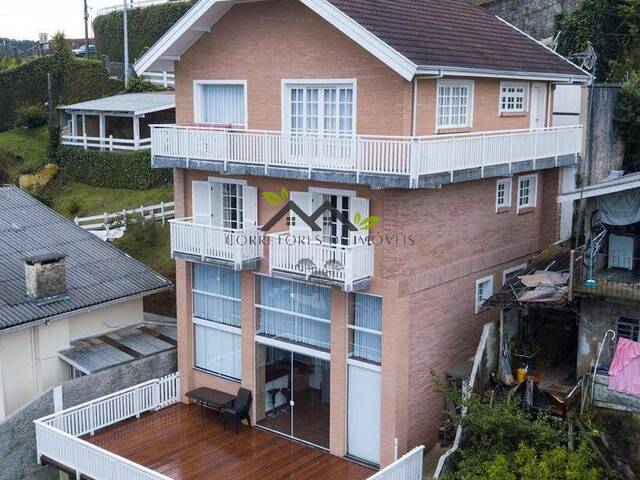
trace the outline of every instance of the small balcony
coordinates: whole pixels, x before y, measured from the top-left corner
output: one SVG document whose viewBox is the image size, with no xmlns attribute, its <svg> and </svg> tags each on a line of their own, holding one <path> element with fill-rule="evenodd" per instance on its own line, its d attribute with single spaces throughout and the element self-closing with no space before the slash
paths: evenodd
<svg viewBox="0 0 640 480">
<path fill-rule="evenodd" d="M 321 283 L 340 285 L 345 292 L 360 291 L 368 289 L 374 269 L 374 246 L 369 244 L 343 246 L 334 244 L 320 242 L 311 237 L 294 236 L 289 232 L 284 232 L 269 235 L 269 265 L 270 273 L 287 277 L 297 277 Z"/>
<path fill-rule="evenodd" d="M 249 270 L 257 267 L 263 255 L 262 232 L 255 226 L 246 227 L 242 229 L 230 229 L 203 224 L 194 223 L 192 218 L 171 220 L 171 252 L 172 258 L 214 263 L 240 270 Z"/>
<path fill-rule="evenodd" d="M 400 188 L 418 188 L 490 177 L 505 176 L 515 173 L 574 164 L 581 149 L 582 126 L 485 132 L 417 137 L 399 137 L 359 135 L 332 135 L 192 126 L 156 125 L 152 128 L 152 163 L 157 167 L 195 168 L 220 172 L 369 185 L 373 187 Z"/>
<path fill-rule="evenodd" d="M 573 291 L 575 295 L 586 296 L 610 297 L 630 301 L 640 302 L 640 258 L 626 256 L 603 254 L 595 254 L 591 262 L 589 252 L 585 253 L 584 246 L 573 251 L 573 268 L 574 276 Z"/>
</svg>

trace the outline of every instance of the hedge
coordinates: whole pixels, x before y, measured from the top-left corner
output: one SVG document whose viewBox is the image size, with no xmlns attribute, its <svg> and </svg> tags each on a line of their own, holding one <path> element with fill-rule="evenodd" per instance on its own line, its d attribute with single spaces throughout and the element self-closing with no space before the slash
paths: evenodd
<svg viewBox="0 0 640 480">
<path fill-rule="evenodd" d="M 129 9 L 128 14 L 129 55 L 132 63 L 139 58 L 194 5 L 195 0 L 172 2 L 144 7 Z M 98 55 L 106 55 L 111 61 L 123 62 L 123 11 L 115 11 L 96 17 L 93 22 L 93 28 Z"/>
<path fill-rule="evenodd" d="M 0 72 L 0 128 L 0 132 L 14 127 L 17 106 L 28 104 L 44 104 L 48 101 L 47 80 L 47 72 L 52 74 L 52 81 L 54 105 L 68 104 L 115 94 L 122 90 L 123 86 L 121 82 L 110 79 L 107 72 L 102 63 L 97 61 L 72 59 L 61 63 L 56 61 L 54 55 L 38 58 L 18 66 Z"/>
<path fill-rule="evenodd" d="M 146 189 L 158 186 L 170 185 L 172 180 L 172 171 L 168 169 L 155 169 L 151 167 L 150 150 L 142 150 L 127 152 L 113 152 L 94 150 L 85 150 L 81 148 L 61 146 L 57 151 L 55 160 L 61 168 L 62 177 L 69 181 L 75 181 L 98 187 L 111 188 L 138 189 Z"/>
</svg>

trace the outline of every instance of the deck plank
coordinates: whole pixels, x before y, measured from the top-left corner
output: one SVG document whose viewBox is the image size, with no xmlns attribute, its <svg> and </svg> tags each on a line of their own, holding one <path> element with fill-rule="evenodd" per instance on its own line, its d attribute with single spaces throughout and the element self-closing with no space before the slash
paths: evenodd
<svg viewBox="0 0 640 480">
<path fill-rule="evenodd" d="M 231 426 L 225 432 L 215 412 L 192 405 L 178 404 L 160 411 L 147 414 L 141 418 L 119 423 L 85 439 L 89 442 L 177 480 L 310 480 L 314 479 L 341 480 L 364 480 L 373 474 L 374 470 L 316 449 L 258 429 L 244 426 L 238 436 Z"/>
</svg>

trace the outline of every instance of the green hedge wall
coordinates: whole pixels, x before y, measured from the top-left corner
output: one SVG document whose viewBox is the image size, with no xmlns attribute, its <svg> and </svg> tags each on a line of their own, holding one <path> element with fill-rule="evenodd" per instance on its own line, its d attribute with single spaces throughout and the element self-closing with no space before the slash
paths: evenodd
<svg viewBox="0 0 640 480">
<path fill-rule="evenodd" d="M 108 74 L 101 62 L 88 60 L 71 59 L 70 61 L 59 62 L 54 55 L 38 58 L 13 68 L 0 72 L 0 127 L 0 131 L 14 128 L 16 110 L 19 105 L 26 104 L 44 104 L 48 100 L 47 85 L 47 72 L 52 73 L 54 105 L 68 104 L 114 94 L 122 90 L 123 86 L 121 82 L 109 79 Z"/>
<path fill-rule="evenodd" d="M 139 58 L 171 27 L 195 4 L 194 0 L 187 1 L 173 2 L 145 7 L 131 9 L 128 13 L 129 52 L 132 63 Z M 112 61 L 123 62 L 123 13 L 119 10 L 94 18 L 93 27 L 98 55 L 105 55 Z"/>
<path fill-rule="evenodd" d="M 96 150 L 85 150 L 80 148 L 62 146 L 57 150 L 55 159 L 61 168 L 61 174 L 66 180 L 79 182 L 98 187 L 133 189 L 146 189 L 157 186 L 170 185 L 172 180 L 172 171 L 168 169 L 155 169 L 151 167 L 150 150 L 144 150 L 125 152 L 104 152 Z"/>
</svg>

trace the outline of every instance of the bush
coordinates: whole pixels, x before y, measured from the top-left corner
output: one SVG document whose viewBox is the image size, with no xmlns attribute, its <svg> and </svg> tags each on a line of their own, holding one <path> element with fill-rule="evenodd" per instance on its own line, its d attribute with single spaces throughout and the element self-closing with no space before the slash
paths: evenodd
<svg viewBox="0 0 640 480">
<path fill-rule="evenodd" d="M 137 93 L 156 92 L 164 90 L 161 86 L 155 84 L 144 80 L 136 76 L 130 79 L 129 84 L 127 91 L 129 93 Z"/>
<path fill-rule="evenodd" d="M 61 168 L 62 176 L 69 181 L 75 181 L 97 187 L 135 189 L 146 189 L 157 186 L 171 185 L 172 173 L 170 169 L 155 169 L 151 167 L 150 150 L 144 150 L 125 152 L 113 152 L 94 150 L 84 150 L 80 148 L 61 146 L 55 154 L 55 160 Z"/>
<path fill-rule="evenodd" d="M 45 124 L 47 121 L 47 111 L 43 105 L 33 104 L 35 105 L 22 105 L 17 108 L 15 113 L 16 119 L 15 127 L 35 128 Z"/>
<path fill-rule="evenodd" d="M 626 162 L 633 170 L 640 170 L 640 140 L 637 135 L 640 130 L 640 72 L 633 72 L 623 84 L 619 96 L 616 114 L 616 120 L 626 141 Z"/>
</svg>

